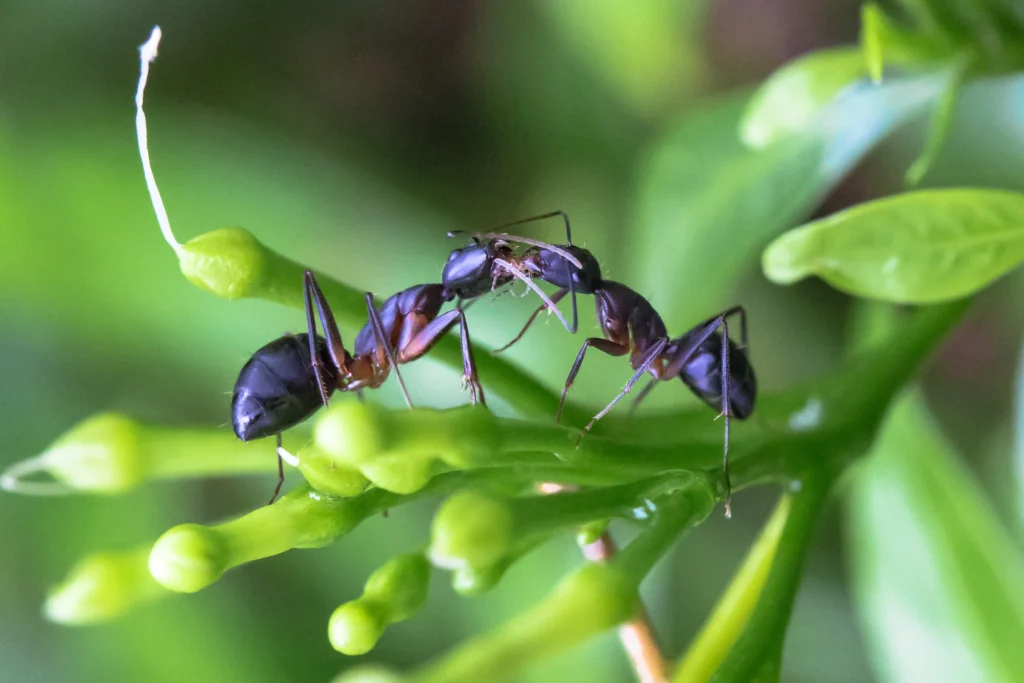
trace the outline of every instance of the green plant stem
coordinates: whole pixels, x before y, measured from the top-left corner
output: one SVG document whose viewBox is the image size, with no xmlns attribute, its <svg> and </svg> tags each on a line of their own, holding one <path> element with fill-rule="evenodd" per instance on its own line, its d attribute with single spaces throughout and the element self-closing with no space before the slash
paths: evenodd
<svg viewBox="0 0 1024 683">
<path fill-rule="evenodd" d="M 706 517 L 713 504 L 704 483 L 694 485 L 658 501 L 656 514 L 650 525 L 626 548 L 607 563 L 590 563 L 567 577 L 539 604 L 492 632 L 469 641 L 411 678 L 419 683 L 452 683 L 505 680 L 541 660 L 567 649 L 597 633 L 632 618 L 638 605 L 638 585 L 684 528 Z"/>
<path fill-rule="evenodd" d="M 802 573 L 802 567 L 820 517 L 820 513 L 828 497 L 833 480 L 829 474 L 816 471 L 807 473 L 799 482 L 799 489 L 791 492 L 792 506 L 776 550 L 774 560 L 756 606 L 740 636 L 712 680 L 717 683 L 752 681 L 764 667 L 779 659 L 789 619 Z"/>
<path fill-rule="evenodd" d="M 772 516 L 766 524 L 743 564 L 720 599 L 673 676 L 673 683 L 689 683 L 708 681 L 723 661 L 741 634 L 757 604 L 774 561 L 780 540 L 791 510 L 792 500 L 791 495 L 783 494 Z"/>
</svg>

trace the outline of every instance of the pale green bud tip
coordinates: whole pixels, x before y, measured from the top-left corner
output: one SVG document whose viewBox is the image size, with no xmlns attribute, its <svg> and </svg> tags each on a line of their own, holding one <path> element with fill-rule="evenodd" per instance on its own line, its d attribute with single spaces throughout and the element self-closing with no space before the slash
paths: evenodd
<svg viewBox="0 0 1024 683">
<path fill-rule="evenodd" d="M 332 647 L 343 654 L 350 655 L 358 655 L 367 653 L 374 647 L 383 633 L 384 627 L 382 620 L 373 608 L 363 600 L 356 600 L 342 605 L 334 611 L 329 621 L 328 634 Z"/>
<path fill-rule="evenodd" d="M 0 476 L 0 487 L 8 491 L 38 495 L 50 495 L 82 491 L 102 493 L 119 493 L 130 489 L 140 482 L 145 474 L 138 447 L 137 423 L 123 416 L 115 414 L 101 414 L 86 419 L 57 440 L 42 455 L 14 464 Z M 51 481 L 36 481 L 31 479 L 38 475 L 47 475 Z"/>
<path fill-rule="evenodd" d="M 402 683 L 408 679 L 378 664 L 370 664 L 372 665 L 361 666 L 343 673 L 334 679 L 331 683 Z"/>
<path fill-rule="evenodd" d="M 44 614 L 52 621 L 68 625 L 78 625 L 106 621 L 121 615 L 137 604 L 148 600 L 154 593 L 140 582 L 146 580 L 153 582 L 145 575 L 145 556 L 137 553 L 98 553 L 82 559 L 69 573 L 63 582 L 50 590 L 44 605 Z"/>
<path fill-rule="evenodd" d="M 463 491 L 452 496 L 441 506 L 434 518 L 429 555 L 432 562 L 437 566 L 455 570 L 466 568 L 481 569 L 494 564 L 508 552 L 512 534 L 513 520 L 511 511 L 505 502 L 491 498 L 479 492 Z"/>
<path fill-rule="evenodd" d="M 350 466 L 358 466 L 368 462 L 381 451 L 384 438 L 381 421 L 386 417 L 384 409 L 369 403 L 336 400 L 320 417 L 314 426 L 313 441 L 317 448 L 324 454 Z"/>
<path fill-rule="evenodd" d="M 263 275 L 265 247 L 249 232 L 240 228 L 223 228 L 199 236 L 182 245 L 178 251 L 180 269 L 187 279 L 197 286 L 221 297 L 232 300 L 250 296 Z"/>
<path fill-rule="evenodd" d="M 599 628 L 609 628 L 630 619 L 636 612 L 639 598 L 636 583 L 622 570 L 610 564 L 598 563 L 590 563 L 566 578 L 558 587 L 554 596 L 564 610 L 578 614 L 580 620 Z"/>
<path fill-rule="evenodd" d="M 310 443 L 297 453 L 298 459 L 297 466 L 311 487 L 320 492 L 341 497 L 351 497 L 363 492 L 369 483 L 366 477 L 357 469 L 340 462 Z"/>
<path fill-rule="evenodd" d="M 229 553 L 226 543 L 220 533 L 210 528 L 195 524 L 184 524 L 170 529 L 154 545 L 149 558 L 149 570 L 153 577 L 163 586 L 173 591 L 187 593 L 198 591 L 218 580 L 228 567 Z"/>
</svg>

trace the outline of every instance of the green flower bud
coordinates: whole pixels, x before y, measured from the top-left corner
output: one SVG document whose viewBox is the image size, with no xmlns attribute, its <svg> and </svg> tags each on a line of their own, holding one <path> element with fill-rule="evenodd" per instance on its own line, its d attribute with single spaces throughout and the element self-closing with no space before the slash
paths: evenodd
<svg viewBox="0 0 1024 683">
<path fill-rule="evenodd" d="M 277 468 L 270 443 L 243 443 L 226 429 L 178 429 L 145 424 L 119 414 L 103 413 L 86 419 L 73 428 L 37 457 L 15 464 L 0 476 L 0 487 L 15 492 L 40 495 L 80 492 L 111 494 L 123 493 L 148 480 L 205 476 L 223 474 L 270 473 Z M 33 481 L 32 476 L 45 473 L 54 481 Z"/>
<path fill-rule="evenodd" d="M 168 530 L 154 545 L 149 557 L 149 570 L 153 577 L 167 589 L 177 592 L 189 593 L 198 591 L 217 580 L 229 566 L 229 549 L 223 536 L 216 530 L 196 524 L 183 524 Z"/>
<path fill-rule="evenodd" d="M 49 591 L 44 607 L 45 616 L 52 621 L 67 625 L 82 625 L 110 620 L 163 595 L 165 591 L 151 576 L 147 567 L 148 547 L 140 550 L 96 553 L 83 558 L 71 569 L 64 581 Z"/>
<path fill-rule="evenodd" d="M 137 426 L 135 422 L 117 414 L 100 414 L 86 419 L 60 438 L 39 456 L 16 464 L 0 475 L 0 487 L 9 491 L 43 495 L 86 491 L 104 493 L 120 493 L 133 487 L 145 476 L 145 467 L 139 456 Z M 43 472 L 48 474 L 56 481 L 50 482 L 25 481 L 26 477 Z"/>
<path fill-rule="evenodd" d="M 335 649 L 347 655 L 364 654 L 373 648 L 388 624 L 406 620 L 419 611 L 426 599 L 430 573 L 428 563 L 421 552 L 395 557 L 374 572 L 366 582 L 363 595 L 358 599 L 344 604 L 335 611 L 330 620 L 328 630 L 330 642 Z"/>
<path fill-rule="evenodd" d="M 496 563 L 509 551 L 513 530 L 513 516 L 508 504 L 476 491 L 462 491 L 451 496 L 439 509 L 434 517 L 429 555 L 432 562 L 437 566 L 455 570 L 465 568 L 480 570 Z"/>
<path fill-rule="evenodd" d="M 501 579 L 509 566 L 508 562 L 500 561 L 492 565 L 478 570 L 470 567 L 461 567 L 452 572 L 452 587 L 454 591 L 464 596 L 475 596 L 480 595 L 492 589 Z"/>
<path fill-rule="evenodd" d="M 372 650 L 383 633 L 385 624 L 374 602 L 360 599 L 342 605 L 335 610 L 330 619 L 328 627 L 328 635 L 332 647 L 341 653 L 352 656 L 364 654 Z"/>
<path fill-rule="evenodd" d="M 182 272 L 188 280 L 200 288 L 230 300 L 252 296 L 262 276 L 265 249 L 251 233 L 241 228 L 224 228 L 201 235 L 182 245 L 178 251 L 179 263 Z"/>
<path fill-rule="evenodd" d="M 354 496 L 364 491 L 370 482 L 359 470 L 336 459 L 311 442 L 296 454 L 298 459 L 297 467 L 311 486 L 318 491 L 335 496 L 348 497 Z"/>
<path fill-rule="evenodd" d="M 382 429 L 389 416 L 389 411 L 382 407 L 374 404 L 355 401 L 334 401 L 315 422 L 313 440 L 315 445 L 323 454 L 349 466 L 358 467 L 370 461 L 383 450 L 386 432 Z"/>
<path fill-rule="evenodd" d="M 605 532 L 608 528 L 609 524 L 609 520 L 599 520 L 582 525 L 577 532 L 577 543 L 581 546 L 586 546 L 597 541 Z"/>
<path fill-rule="evenodd" d="M 371 664 L 363 666 L 344 672 L 335 678 L 331 683 L 402 683 L 409 679 L 388 669 L 378 664 Z"/>
</svg>

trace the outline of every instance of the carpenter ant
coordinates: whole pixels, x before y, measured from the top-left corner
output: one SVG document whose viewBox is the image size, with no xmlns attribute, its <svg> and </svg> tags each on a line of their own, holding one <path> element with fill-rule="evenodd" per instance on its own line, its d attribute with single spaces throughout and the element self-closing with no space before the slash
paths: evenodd
<svg viewBox="0 0 1024 683">
<path fill-rule="evenodd" d="M 568 217 L 561 210 L 515 222 L 524 223 L 560 215 L 565 220 L 567 243 L 557 249 L 529 247 L 517 258 L 505 257 L 509 261 L 515 261 L 526 276 L 539 278 L 560 288 L 537 308 L 514 339 L 496 352 L 503 351 L 521 339 L 541 311 L 550 309 L 568 293 L 572 294 L 573 326 L 565 325 L 573 334 L 577 328 L 576 292 L 595 296 L 596 316 L 604 337 L 587 338 L 581 348 L 565 382 L 556 418 L 560 420 L 566 397 L 580 369 L 588 348 L 593 347 L 612 356 L 629 355 L 634 374 L 615 398 L 583 428 L 579 440 L 625 396 L 646 372 L 654 377 L 634 400 L 634 409 L 649 393 L 658 381 L 666 381 L 678 377 L 705 403 L 721 410 L 725 428 L 723 463 L 726 491 L 726 516 L 730 514 L 731 483 L 729 478 L 728 455 L 730 418 L 745 419 L 753 412 L 757 390 L 755 374 L 747 356 L 747 327 L 745 310 L 739 306 L 731 308 L 703 322 L 676 339 L 671 339 L 661 318 L 647 299 L 624 284 L 602 278 L 599 263 L 590 252 L 572 244 Z M 737 346 L 729 337 L 728 318 L 739 316 L 741 345 Z M 567 262 L 561 251 L 570 252 L 581 264 Z"/>
<path fill-rule="evenodd" d="M 345 347 L 330 308 L 312 272 L 307 270 L 304 276 L 304 293 L 307 333 L 283 336 L 260 348 L 242 368 L 236 382 L 232 400 L 232 420 L 235 433 L 242 441 L 276 435 L 279 455 L 279 481 L 271 502 L 276 499 L 283 481 L 281 433 L 308 418 L 327 402 L 334 391 L 358 391 L 381 386 L 393 367 L 398 377 L 406 403 L 411 409 L 411 401 L 397 366 L 412 361 L 427 353 L 439 339 L 458 323 L 460 327 L 464 377 L 469 386 L 471 403 L 486 402 L 476 373 L 465 316 L 460 307 L 439 315 L 442 305 L 458 296 L 443 284 L 427 284 L 411 287 L 390 297 L 378 308 L 374 307 L 372 293 L 365 293 L 368 321 L 356 337 L 353 356 Z M 314 317 L 314 307 L 324 331 L 324 338 L 317 334 Z"/>
</svg>

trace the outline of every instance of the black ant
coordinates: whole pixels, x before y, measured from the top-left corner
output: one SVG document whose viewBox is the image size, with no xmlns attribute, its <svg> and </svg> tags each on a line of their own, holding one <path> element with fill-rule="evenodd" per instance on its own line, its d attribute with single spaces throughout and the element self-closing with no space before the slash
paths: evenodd
<svg viewBox="0 0 1024 683">
<path fill-rule="evenodd" d="M 596 316 L 604 337 L 589 337 L 581 348 L 565 382 L 556 418 L 560 420 L 566 397 L 580 369 L 588 348 L 593 347 L 612 356 L 629 355 L 634 374 L 615 398 L 584 427 L 577 442 L 629 392 L 644 373 L 650 373 L 653 378 L 635 398 L 633 409 L 648 395 L 658 381 L 668 381 L 678 376 L 704 403 L 721 410 L 725 430 L 723 464 L 726 492 L 726 516 L 730 514 L 731 483 L 729 478 L 728 455 L 730 418 L 745 419 L 753 412 L 757 390 L 755 374 L 747 356 L 747 327 L 745 310 L 740 306 L 733 307 L 703 322 L 676 339 L 671 339 L 661 318 L 647 299 L 624 284 L 602 278 L 598 261 L 588 250 L 572 245 L 568 215 L 558 211 L 517 221 L 508 225 L 521 224 L 561 215 L 565 223 L 567 242 L 556 249 L 529 247 L 517 259 L 506 256 L 505 261 L 514 261 L 523 275 L 539 278 L 560 288 L 534 311 L 519 334 L 510 343 L 494 352 L 503 351 L 521 339 L 541 311 L 552 308 L 568 293 L 572 295 L 573 325 L 565 327 L 574 333 L 577 328 L 576 292 L 595 296 Z M 739 315 L 741 347 L 729 339 L 728 318 Z M 581 265 L 567 262 L 561 251 L 570 252 Z M 478 237 L 501 237 L 481 233 Z"/>
<path fill-rule="evenodd" d="M 439 339 L 458 323 L 460 327 L 464 378 L 469 387 L 471 403 L 486 403 L 476 372 L 465 315 L 460 307 L 439 315 L 441 307 L 458 296 L 442 284 L 427 284 L 411 287 L 390 297 L 377 310 L 370 292 L 365 293 L 368 321 L 355 338 L 354 355 L 346 349 L 330 308 L 312 272 L 307 270 L 304 276 L 304 293 L 307 333 L 282 336 L 256 351 L 239 372 L 232 399 L 232 421 L 235 434 L 243 441 L 276 435 L 279 456 L 279 481 L 271 502 L 276 499 L 283 481 L 281 433 L 306 419 L 327 403 L 333 391 L 357 391 L 381 386 L 393 367 L 397 376 L 407 405 L 413 406 L 397 366 L 417 359 L 427 353 Z M 314 317 L 314 306 L 324 330 L 324 338 L 317 334 Z"/>
<path fill-rule="evenodd" d="M 514 264 L 515 254 L 496 239 L 490 246 L 478 245 L 455 251 L 448 259 L 443 283 L 418 285 L 391 296 L 378 309 L 374 307 L 372 293 L 365 293 L 368 321 L 356 337 L 353 356 L 345 349 L 332 312 L 311 270 L 304 273 L 304 297 L 308 333 L 282 336 L 256 351 L 240 371 L 232 397 L 232 421 L 235 434 L 243 441 L 276 435 L 279 460 L 279 481 L 271 502 L 276 499 L 283 481 L 281 432 L 301 423 L 326 404 L 334 391 L 356 391 L 361 397 L 363 389 L 380 387 L 393 367 L 407 405 L 413 406 L 397 365 L 413 361 L 427 353 L 457 322 L 460 326 L 464 380 L 469 386 L 471 403 L 485 403 L 484 393 L 477 376 L 462 302 L 478 297 L 484 291 L 478 283 L 500 274 L 502 285 L 519 276 L 543 298 L 548 299 Z M 524 238 L 505 236 L 509 240 L 551 249 L 576 266 L 582 266 L 572 255 L 550 245 Z M 326 338 L 316 335 L 314 307 L 319 317 Z M 444 303 L 458 299 L 458 307 L 439 315 Z"/>
</svg>

